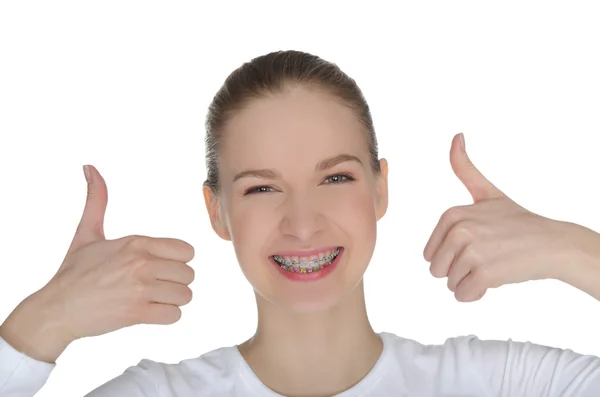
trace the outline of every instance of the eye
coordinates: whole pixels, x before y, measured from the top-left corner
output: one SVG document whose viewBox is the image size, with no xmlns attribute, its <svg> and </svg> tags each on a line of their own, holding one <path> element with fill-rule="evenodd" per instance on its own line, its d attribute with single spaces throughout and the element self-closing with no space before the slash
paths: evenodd
<svg viewBox="0 0 600 397">
<path fill-rule="evenodd" d="M 275 190 L 272 188 L 268 186 L 254 186 L 256 187 L 247 188 L 249 189 L 245 190 L 244 195 L 247 195 L 259 193 L 267 193 Z"/>
<path fill-rule="evenodd" d="M 336 174 L 334 175 L 329 176 L 324 180 L 329 184 L 338 184 L 350 182 L 356 180 L 351 175 L 347 174 Z"/>
</svg>

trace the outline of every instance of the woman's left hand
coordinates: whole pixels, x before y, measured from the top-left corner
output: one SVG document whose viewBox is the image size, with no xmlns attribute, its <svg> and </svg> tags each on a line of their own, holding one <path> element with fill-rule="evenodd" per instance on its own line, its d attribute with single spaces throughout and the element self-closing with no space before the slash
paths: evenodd
<svg viewBox="0 0 600 397">
<path fill-rule="evenodd" d="M 456 300 L 465 302 L 479 300 L 489 288 L 496 288 L 506 284 L 525 282 L 531 280 L 553 278 L 567 281 L 566 272 L 581 270 L 574 262 L 590 257 L 599 264 L 595 278 L 600 274 L 600 258 L 598 250 L 600 243 L 600 235 L 577 224 L 553 220 L 530 212 L 509 198 L 482 175 L 469 159 L 464 148 L 464 138 L 459 134 L 454 137 L 450 153 L 450 162 L 455 173 L 471 194 L 475 204 L 450 208 L 442 216 L 427 243 L 423 253 L 426 260 L 431 263 L 430 270 L 435 277 L 448 277 L 448 289 L 455 293 Z M 592 285 L 587 293 L 594 294 L 600 289 L 600 285 Z M 588 278 L 593 275 L 581 274 L 577 280 Z"/>
</svg>

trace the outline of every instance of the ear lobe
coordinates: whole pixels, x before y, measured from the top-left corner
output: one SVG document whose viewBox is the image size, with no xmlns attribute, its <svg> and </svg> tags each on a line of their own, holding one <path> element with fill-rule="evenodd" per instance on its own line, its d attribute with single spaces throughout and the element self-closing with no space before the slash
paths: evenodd
<svg viewBox="0 0 600 397">
<path fill-rule="evenodd" d="M 376 208 L 377 222 L 384 216 L 387 211 L 388 205 L 388 165 L 387 160 L 383 158 L 379 160 L 380 164 L 381 174 L 377 176 L 376 185 L 377 195 L 376 204 Z"/>
<path fill-rule="evenodd" d="M 211 188 L 204 184 L 203 189 L 203 193 L 205 204 L 211 223 L 212 228 L 219 237 L 229 242 L 231 239 L 230 235 L 222 219 L 220 207 L 219 202 L 217 195 L 213 192 Z"/>
</svg>

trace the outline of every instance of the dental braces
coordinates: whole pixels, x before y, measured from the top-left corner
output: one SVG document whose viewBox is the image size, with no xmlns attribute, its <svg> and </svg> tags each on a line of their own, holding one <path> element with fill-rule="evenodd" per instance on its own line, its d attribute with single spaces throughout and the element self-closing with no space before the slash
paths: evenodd
<svg viewBox="0 0 600 397">
<path fill-rule="evenodd" d="M 339 253 L 339 247 L 333 253 L 327 256 L 320 259 L 313 259 L 312 261 L 308 261 L 304 259 L 300 261 L 290 260 L 286 260 L 278 256 L 274 256 L 274 259 L 279 263 L 283 265 L 295 267 L 299 264 L 302 266 L 306 266 L 310 263 L 315 266 L 320 265 L 324 265 L 324 264 L 332 261 Z"/>
</svg>

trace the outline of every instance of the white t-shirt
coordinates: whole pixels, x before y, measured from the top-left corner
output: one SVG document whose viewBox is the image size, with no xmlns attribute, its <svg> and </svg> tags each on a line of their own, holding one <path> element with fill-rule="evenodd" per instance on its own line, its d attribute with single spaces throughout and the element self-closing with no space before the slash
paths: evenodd
<svg viewBox="0 0 600 397">
<path fill-rule="evenodd" d="M 337 395 L 337 397 L 383 397 L 387 396 L 434 397 L 532 397 L 543 396 L 600 397 L 600 357 L 576 354 L 572 351 L 538 345 L 527 342 L 481 340 L 473 335 L 450 338 L 442 345 L 426 345 L 382 331 L 383 350 L 381 356 L 367 376 L 351 389 Z M 127 368 L 124 373 L 92 391 L 85 397 L 206 397 L 210 396 L 269 397 L 282 397 L 262 384 L 244 360 L 236 346 L 218 348 L 195 358 L 184 360 L 176 364 L 166 364 L 144 359 L 138 365 Z M 31 397 L 43 386 L 56 365 L 34 360 L 17 351 L 0 338 L 0 397 Z"/>
</svg>

